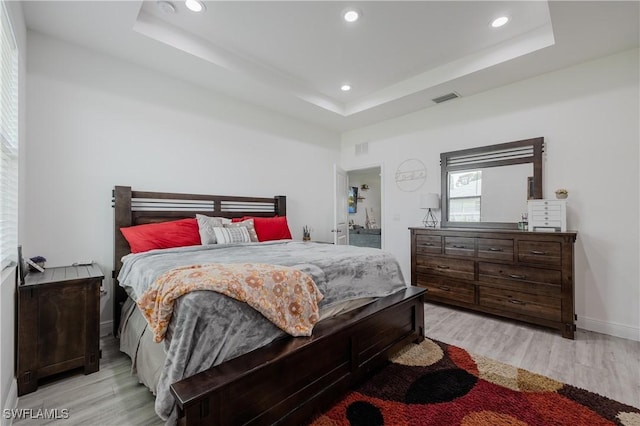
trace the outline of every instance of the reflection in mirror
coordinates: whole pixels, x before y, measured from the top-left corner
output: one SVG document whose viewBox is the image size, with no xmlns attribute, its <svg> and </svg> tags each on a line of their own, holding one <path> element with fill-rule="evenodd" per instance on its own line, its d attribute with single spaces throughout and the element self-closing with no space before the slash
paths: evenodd
<svg viewBox="0 0 640 426">
<path fill-rule="evenodd" d="M 449 173 L 449 221 L 456 222 L 516 222 L 520 219 L 522 214 L 527 212 L 527 187 L 529 179 L 533 174 L 533 164 L 518 164 L 508 166 L 468 170 Z"/>
<path fill-rule="evenodd" d="M 542 199 L 542 156 L 544 139 L 539 137 L 530 139 L 456 151 L 441 153 L 442 219 L 441 227 L 516 228 L 518 222 L 527 211 L 527 199 Z"/>
</svg>

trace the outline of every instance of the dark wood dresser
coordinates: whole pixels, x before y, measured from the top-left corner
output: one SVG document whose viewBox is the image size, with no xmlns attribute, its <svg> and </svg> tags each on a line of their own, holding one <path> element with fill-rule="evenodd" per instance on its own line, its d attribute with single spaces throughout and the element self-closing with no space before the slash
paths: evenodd
<svg viewBox="0 0 640 426">
<path fill-rule="evenodd" d="M 94 264 L 85 266 L 72 266 L 47 268 L 44 272 L 32 272 L 26 276 L 25 283 L 18 288 L 17 374 L 18 396 L 35 391 L 41 378 L 83 366 L 85 375 L 99 370 L 99 348 L 100 286 L 104 276 L 98 265 Z"/>
<path fill-rule="evenodd" d="M 438 228 L 411 228 L 411 285 L 428 288 L 424 300 L 463 307 L 477 311 L 498 315 L 558 329 L 562 332 L 563 337 L 573 339 L 575 328 L 574 297 L 574 244 L 577 232 L 532 232 L 496 229 Z"/>
</svg>

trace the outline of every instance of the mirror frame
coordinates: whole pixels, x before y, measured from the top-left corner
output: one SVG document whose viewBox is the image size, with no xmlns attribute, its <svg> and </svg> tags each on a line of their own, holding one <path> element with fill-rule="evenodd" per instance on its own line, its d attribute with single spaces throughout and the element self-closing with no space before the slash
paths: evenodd
<svg viewBox="0 0 640 426">
<path fill-rule="evenodd" d="M 441 227 L 445 228 L 452 227 L 475 228 L 496 228 L 517 229 L 517 222 L 457 222 L 449 221 L 448 215 L 449 209 L 449 172 L 461 171 L 472 169 L 504 166 L 529 163 L 533 163 L 533 187 L 527 190 L 531 192 L 527 195 L 527 199 L 542 199 L 542 158 L 544 137 L 529 139 L 462 150 L 441 153 Z"/>
</svg>

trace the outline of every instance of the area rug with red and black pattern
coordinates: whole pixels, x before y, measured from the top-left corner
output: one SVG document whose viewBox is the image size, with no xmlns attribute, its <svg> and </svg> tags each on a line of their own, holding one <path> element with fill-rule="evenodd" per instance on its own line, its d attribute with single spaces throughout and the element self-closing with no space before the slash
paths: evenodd
<svg viewBox="0 0 640 426">
<path fill-rule="evenodd" d="M 586 426 L 609 425 L 640 426 L 640 410 L 588 391 L 481 356 L 471 354 L 461 348 L 426 339 L 421 344 L 410 344 L 393 357 L 392 362 L 312 422 L 312 426 L 439 425 L 489 425 L 493 426 L 556 425 Z"/>
</svg>

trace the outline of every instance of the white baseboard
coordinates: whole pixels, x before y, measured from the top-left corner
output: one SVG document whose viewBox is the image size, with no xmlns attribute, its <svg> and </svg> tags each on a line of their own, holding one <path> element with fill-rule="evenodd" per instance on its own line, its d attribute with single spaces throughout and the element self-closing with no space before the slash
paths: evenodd
<svg viewBox="0 0 640 426">
<path fill-rule="evenodd" d="M 11 385 L 5 402 L 5 406 L 3 408 L 3 415 L 5 410 L 11 410 L 17 408 L 18 399 L 17 392 L 17 382 L 15 378 L 11 381 Z M 4 415 L 0 416 L 1 420 L 1 426 L 10 426 L 14 420 L 11 418 L 6 419 Z"/>
<path fill-rule="evenodd" d="M 113 322 L 114 321 L 110 320 L 109 321 L 105 321 L 100 323 L 100 337 L 104 337 L 113 334 Z"/>
<path fill-rule="evenodd" d="M 581 329 L 592 331 L 623 338 L 636 341 L 640 341 L 640 328 L 637 328 L 622 324 L 610 322 L 578 316 L 577 327 Z"/>
</svg>

